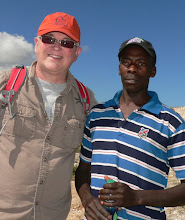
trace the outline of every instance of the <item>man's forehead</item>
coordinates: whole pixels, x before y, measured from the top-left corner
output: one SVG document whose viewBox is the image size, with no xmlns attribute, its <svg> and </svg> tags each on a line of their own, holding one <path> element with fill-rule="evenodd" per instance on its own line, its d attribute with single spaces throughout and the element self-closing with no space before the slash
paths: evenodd
<svg viewBox="0 0 185 220">
<path fill-rule="evenodd" d="M 71 39 L 72 40 L 69 36 L 61 32 L 49 32 L 44 35 L 55 36 L 53 37 L 57 36 L 63 38 Z"/>
</svg>

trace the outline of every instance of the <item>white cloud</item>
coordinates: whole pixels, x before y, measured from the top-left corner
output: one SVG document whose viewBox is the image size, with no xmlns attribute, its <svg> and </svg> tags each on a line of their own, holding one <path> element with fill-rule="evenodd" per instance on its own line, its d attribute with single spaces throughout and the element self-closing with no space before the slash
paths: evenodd
<svg viewBox="0 0 185 220">
<path fill-rule="evenodd" d="M 11 68 L 15 65 L 18 64 L 31 65 L 31 64 L 36 58 L 36 56 L 34 50 L 34 45 L 26 41 L 24 37 L 22 36 L 16 35 L 12 35 L 5 32 L 0 32 L 0 70 Z"/>
</svg>

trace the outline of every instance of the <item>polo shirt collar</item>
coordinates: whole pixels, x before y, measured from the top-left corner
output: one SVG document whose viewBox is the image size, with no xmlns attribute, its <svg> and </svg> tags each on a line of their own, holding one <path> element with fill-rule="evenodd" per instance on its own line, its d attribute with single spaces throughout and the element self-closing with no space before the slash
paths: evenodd
<svg viewBox="0 0 185 220">
<path fill-rule="evenodd" d="M 141 107 L 140 110 L 142 110 L 142 109 L 158 115 L 160 113 L 162 106 L 161 102 L 159 101 L 157 93 L 152 91 L 148 91 L 148 93 L 151 97 L 150 101 Z M 113 99 L 116 105 L 119 106 L 119 100 L 121 96 L 122 92 L 122 90 L 120 91 L 118 91 L 115 95 Z"/>
</svg>

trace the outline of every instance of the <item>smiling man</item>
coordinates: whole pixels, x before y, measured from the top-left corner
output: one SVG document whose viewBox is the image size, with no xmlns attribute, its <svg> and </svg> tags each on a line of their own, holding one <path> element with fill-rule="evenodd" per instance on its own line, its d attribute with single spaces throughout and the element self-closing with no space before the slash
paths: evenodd
<svg viewBox="0 0 185 220">
<path fill-rule="evenodd" d="M 104 103 L 93 107 L 86 123 L 81 152 L 81 158 L 79 166 L 76 172 L 76 188 L 78 192 L 85 210 L 85 215 L 88 220 L 124 219 L 133 220 L 159 219 L 162 220 L 166 219 L 164 208 L 166 206 L 174 206 L 185 205 L 185 122 L 178 114 L 171 109 L 160 102 L 156 93 L 152 91 L 148 91 L 149 80 L 155 76 L 156 72 L 156 53 L 151 43 L 141 38 L 135 37 L 122 43 L 118 54 L 119 62 L 119 73 L 123 86 L 122 90 L 117 93 L 114 98 Z M 166 189 L 169 169 L 170 165 L 176 173 L 176 177 L 182 182 L 177 186 Z M 114 218 L 106 211 L 111 209 L 111 214 L 114 214 Z M 105 183 L 111 179 L 116 182 L 110 183 Z"/>
<path fill-rule="evenodd" d="M 81 52 L 80 43 L 80 29 L 76 20 L 73 16 L 60 12 L 49 15 L 45 17 L 38 30 L 38 34 L 35 40 L 35 51 L 38 59 L 31 66 L 26 68 L 27 76 L 23 85 L 13 98 L 11 105 L 11 111 L 16 114 L 5 124 L 6 120 L 10 118 L 9 108 L 5 108 L 1 115 L 0 120 L 1 129 L 0 144 L 0 220 L 66 220 L 70 208 L 71 200 L 71 190 L 70 185 L 74 163 L 75 153 L 82 140 L 83 130 L 87 115 L 83 110 L 89 103 L 82 104 L 86 102 L 88 97 L 82 99 L 76 80 L 69 70 L 71 66 L 77 59 Z M 7 70 L 0 73 L 0 90 L 3 90 L 10 76 L 11 70 Z M 97 103 L 91 90 L 87 88 L 90 102 L 90 108 Z"/>
</svg>

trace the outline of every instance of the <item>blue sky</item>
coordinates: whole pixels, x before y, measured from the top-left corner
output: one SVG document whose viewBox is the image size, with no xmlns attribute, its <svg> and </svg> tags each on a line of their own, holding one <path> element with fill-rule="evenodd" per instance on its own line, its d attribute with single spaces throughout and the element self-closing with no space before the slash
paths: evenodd
<svg viewBox="0 0 185 220">
<path fill-rule="evenodd" d="M 94 91 L 96 99 L 100 102 L 105 101 L 113 97 L 116 92 L 122 88 L 120 77 L 118 74 L 118 66 L 119 64 L 117 56 L 121 43 L 126 40 L 133 37 L 141 37 L 151 42 L 156 50 L 157 56 L 157 73 L 155 77 L 151 79 L 149 89 L 157 92 L 161 101 L 171 107 L 185 106 L 185 6 L 185 0 L 179 0 L 92 0 L 94 1 L 86 0 L 54 0 L 50 1 L 36 0 L 29 1 L 21 0 L 11 0 L 7 1 L 1 1 L 0 14 L 0 69 L 4 69 L 19 62 L 29 66 L 35 58 L 34 49 L 34 38 L 37 34 L 37 30 L 45 15 L 59 11 L 68 13 L 76 17 L 81 29 L 81 40 L 82 52 L 78 59 L 71 68 L 72 74 Z"/>
</svg>

